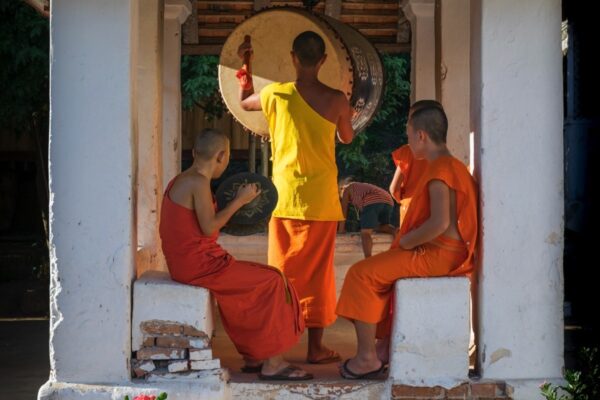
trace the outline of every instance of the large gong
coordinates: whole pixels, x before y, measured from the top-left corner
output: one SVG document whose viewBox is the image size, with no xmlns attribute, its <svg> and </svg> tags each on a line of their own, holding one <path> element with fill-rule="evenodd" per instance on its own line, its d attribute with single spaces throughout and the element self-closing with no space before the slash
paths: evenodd
<svg viewBox="0 0 600 400">
<path fill-rule="evenodd" d="M 371 43 L 359 32 L 335 19 L 322 15 L 318 15 L 300 8 L 286 7 L 279 7 L 261 11 L 239 25 L 230 35 L 225 43 L 220 57 L 219 70 L 219 83 L 222 96 L 227 107 L 234 117 L 246 128 L 252 132 L 264 136 L 268 136 L 268 124 L 262 112 L 243 111 L 239 103 L 239 85 L 235 76 L 242 63 L 237 53 L 238 46 L 243 42 L 246 35 L 250 35 L 254 52 L 252 67 L 254 87 L 257 93 L 268 84 L 275 82 L 289 82 L 295 80 L 295 73 L 290 54 L 294 38 L 303 31 L 311 30 L 319 34 L 325 40 L 327 59 L 318 76 L 322 82 L 345 93 L 356 112 L 352 122 L 354 130 L 358 133 L 366 127 L 377 111 L 383 92 L 383 69 L 379 55 Z"/>
</svg>

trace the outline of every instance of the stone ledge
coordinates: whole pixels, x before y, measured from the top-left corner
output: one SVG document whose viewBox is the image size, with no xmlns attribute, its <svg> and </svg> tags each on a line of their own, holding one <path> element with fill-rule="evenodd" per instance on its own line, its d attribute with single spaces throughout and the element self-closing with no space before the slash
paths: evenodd
<svg viewBox="0 0 600 400">
<path fill-rule="evenodd" d="M 439 386 L 450 388 L 468 380 L 470 327 L 470 284 L 467 277 L 440 277 L 435 278 L 401 279 L 396 282 L 394 314 L 391 349 L 390 377 L 394 383 L 413 386 L 434 387 Z"/>
<path fill-rule="evenodd" d="M 171 322 L 172 330 L 168 332 L 162 331 L 156 333 L 179 335 L 212 337 L 214 329 L 212 301 L 209 291 L 203 288 L 182 284 L 172 281 L 168 272 L 156 271 L 147 271 L 133 285 L 132 341 L 132 351 L 138 351 L 142 346 L 145 340 L 142 324 L 145 323 L 146 333 L 150 333 L 150 321 L 160 321 L 164 329 L 166 323 Z"/>
<path fill-rule="evenodd" d="M 158 382 L 148 383 L 129 382 L 111 385 L 105 384 L 82 384 L 48 381 L 38 391 L 38 400 L 122 400 L 127 394 L 131 399 L 140 394 L 153 395 L 157 396 L 163 392 L 167 392 L 169 400 L 224 400 L 230 398 L 229 391 L 226 383 L 229 378 L 227 372 L 219 369 L 219 373 L 209 373 L 197 372 L 187 380 L 175 380 L 167 378 L 162 379 Z"/>
</svg>

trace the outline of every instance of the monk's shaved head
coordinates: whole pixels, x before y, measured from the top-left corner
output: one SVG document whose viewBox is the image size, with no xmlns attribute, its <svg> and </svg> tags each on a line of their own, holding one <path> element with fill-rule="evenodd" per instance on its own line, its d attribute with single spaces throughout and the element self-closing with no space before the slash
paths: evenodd
<svg viewBox="0 0 600 400">
<path fill-rule="evenodd" d="M 412 112 L 409 118 L 409 122 L 415 131 L 421 130 L 427 133 L 430 138 L 434 143 L 439 144 L 446 143 L 446 139 L 448 126 L 448 122 L 447 117 L 443 109 L 437 106 L 431 106 L 427 107 L 422 107 Z"/>
<path fill-rule="evenodd" d="M 218 153 L 221 151 L 226 150 L 229 140 L 227 136 L 219 130 L 210 128 L 206 128 L 197 134 L 194 143 L 194 153 L 199 159 L 207 161 L 213 158 Z"/>
<path fill-rule="evenodd" d="M 421 109 L 428 108 L 438 108 L 442 110 L 443 110 L 443 108 L 442 104 L 435 100 L 425 99 L 417 101 L 411 105 L 409 112 L 413 112 Z"/>
<path fill-rule="evenodd" d="M 312 31 L 305 31 L 300 34 L 294 39 L 292 48 L 301 65 L 305 67 L 315 67 L 325 54 L 325 44 L 320 35 Z"/>
</svg>

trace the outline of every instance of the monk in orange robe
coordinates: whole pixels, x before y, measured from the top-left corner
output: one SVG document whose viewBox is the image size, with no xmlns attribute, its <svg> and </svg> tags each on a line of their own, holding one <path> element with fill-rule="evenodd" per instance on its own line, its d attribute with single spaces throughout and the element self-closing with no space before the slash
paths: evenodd
<svg viewBox="0 0 600 400">
<path fill-rule="evenodd" d="M 396 168 L 389 190 L 392 196 L 400 206 L 399 222 L 400 227 L 420 179 L 427 167 L 427 160 L 423 159 L 415 159 L 409 145 L 405 144 L 392 152 L 392 158 Z M 409 116 L 415 110 L 425 107 L 436 107 L 443 108 L 441 104 L 434 100 L 421 100 L 416 102 L 410 107 Z"/>
<path fill-rule="evenodd" d="M 359 262 L 351 267 L 346 276 L 336 311 L 340 315 L 354 322 L 358 344 L 356 356 L 340 365 L 340 373 L 344 378 L 353 379 L 372 377 L 382 371 L 384 362 L 378 358 L 375 345 L 376 325 L 386 317 L 389 307 L 389 302 L 395 280 L 405 278 L 468 275 L 473 269 L 472 259 L 477 237 L 477 189 L 474 181 L 464 164 L 452 156 L 446 147 L 447 119 L 443 109 L 436 107 L 426 107 L 411 113 L 407 126 L 408 143 L 416 159 L 428 159 L 428 167 L 419 183 L 399 232 L 389 250 Z"/>
<path fill-rule="evenodd" d="M 224 328 L 239 352 L 246 361 L 246 370 L 255 370 L 261 379 L 271 380 L 299 380 L 312 379 L 311 375 L 284 360 L 281 354 L 296 344 L 304 329 L 297 295 L 293 286 L 278 269 L 256 263 L 236 260 L 216 243 L 218 232 L 237 210 L 254 199 L 259 193 L 255 184 L 244 185 L 239 189 L 235 198 L 223 210 L 215 211 L 215 203 L 210 188 L 210 181 L 220 176 L 228 165 L 230 152 L 228 137 L 215 130 L 205 129 L 196 138 L 193 151 L 194 159 L 193 165 L 170 182 L 164 194 L 160 220 L 160 234 L 163 250 L 172 279 L 179 282 L 209 289 L 217 301 Z"/>
<path fill-rule="evenodd" d="M 401 226 L 413 196 L 420 180 L 427 168 L 428 163 L 426 159 L 417 159 L 415 158 L 409 145 L 406 144 L 401 146 L 392 153 L 392 158 L 396 167 L 395 173 L 389 188 L 390 194 L 400 204 L 399 221 L 399 226 Z M 388 316 L 377 325 L 377 350 L 379 358 L 386 362 L 389 358 L 389 349 L 393 310 L 393 294 L 392 296 Z M 416 110 L 426 107 L 438 107 L 443 110 L 443 106 L 438 101 L 426 99 L 413 103 L 409 110 L 409 116 Z"/>
<path fill-rule="evenodd" d="M 302 310 L 309 333 L 307 359 L 308 363 L 326 363 L 340 361 L 340 355 L 322 344 L 323 329 L 335 321 L 335 305 L 336 295 L 333 263 L 337 222 L 344 219 L 337 191 L 337 169 L 335 161 L 335 139 L 336 129 L 341 142 L 350 143 L 355 135 L 351 124 L 352 110 L 343 92 L 329 87 L 318 80 L 318 73 L 326 58 L 324 41 L 316 32 L 306 31 L 296 37 L 292 46 L 291 59 L 296 71 L 296 80 L 292 82 L 269 84 L 258 93 L 254 93 L 248 59 L 252 49 L 249 37 L 239 48 L 238 53 L 245 63 L 238 75 L 241 84 L 240 101 L 243 109 L 249 111 L 263 111 L 268 122 L 271 144 L 273 172 L 273 182 L 278 192 L 278 201 L 269 224 L 269 238 L 268 263 L 281 269 L 298 290 Z"/>
</svg>

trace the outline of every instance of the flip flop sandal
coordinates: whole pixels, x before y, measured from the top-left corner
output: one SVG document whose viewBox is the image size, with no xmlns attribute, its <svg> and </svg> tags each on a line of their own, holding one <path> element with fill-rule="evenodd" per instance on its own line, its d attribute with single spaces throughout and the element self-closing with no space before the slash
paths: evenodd
<svg viewBox="0 0 600 400">
<path fill-rule="evenodd" d="M 336 362 L 341 361 L 341 356 L 336 352 L 332 350 L 329 356 L 321 359 L 312 361 L 307 359 L 307 363 L 312 364 L 327 364 Z"/>
<path fill-rule="evenodd" d="M 378 369 L 362 374 L 358 374 L 353 372 L 349 369 L 347 364 L 349 363 L 350 359 L 347 359 L 340 368 L 340 375 L 345 379 L 355 380 L 360 379 L 372 379 L 377 377 L 384 369 L 384 363 Z"/>
<path fill-rule="evenodd" d="M 313 375 L 309 373 L 305 373 L 305 375 L 299 376 L 289 376 L 294 372 L 298 371 L 302 371 L 302 369 L 298 367 L 293 365 L 289 365 L 289 366 L 285 368 L 277 373 L 273 375 L 265 375 L 261 373 L 258 374 L 259 379 L 264 380 L 277 380 L 296 381 L 300 381 L 309 380 L 313 379 Z"/>
</svg>

